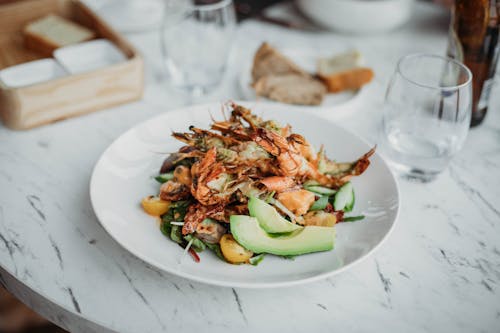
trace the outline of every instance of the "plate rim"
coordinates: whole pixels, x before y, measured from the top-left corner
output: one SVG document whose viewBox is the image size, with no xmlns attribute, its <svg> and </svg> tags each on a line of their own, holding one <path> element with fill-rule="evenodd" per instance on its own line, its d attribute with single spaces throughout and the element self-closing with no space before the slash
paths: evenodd
<svg viewBox="0 0 500 333">
<path fill-rule="evenodd" d="M 390 168 L 386 160 L 377 151 L 376 153 L 380 159 L 384 167 L 388 170 L 395 187 L 397 199 L 397 209 L 390 228 L 376 245 L 363 255 L 352 262 L 337 269 L 305 278 L 301 278 L 290 281 L 268 282 L 254 282 L 250 283 L 246 282 L 224 281 L 213 278 L 205 278 L 185 272 L 172 269 L 160 264 L 155 260 L 131 250 L 126 244 L 118 239 L 114 235 L 101 220 L 103 214 L 96 210 L 95 194 L 96 170 L 102 162 L 105 155 L 117 141 L 130 132 L 154 119 L 163 117 L 170 113 L 176 112 L 180 113 L 185 112 L 191 109 L 213 108 L 225 104 L 225 102 L 209 102 L 211 103 L 196 104 L 173 109 L 162 113 L 144 120 L 127 129 L 116 137 L 106 148 L 100 155 L 93 168 L 89 184 L 89 192 L 91 205 L 99 223 L 109 236 L 124 249 L 130 254 L 138 258 L 146 264 L 150 265 L 161 271 L 190 280 L 210 285 L 231 288 L 260 289 L 289 287 L 308 283 L 329 278 L 355 266 L 364 261 L 378 250 L 387 240 L 392 233 L 399 218 L 401 207 L 401 197 L 399 185 L 396 175 Z M 315 114 L 311 115 L 323 121 L 327 121 L 340 128 L 369 146 L 371 145 L 362 137 L 328 119 L 323 118 Z M 265 105 L 276 106 L 276 103 L 260 102 L 259 106 Z M 248 104 L 256 101 L 234 101 L 235 103 Z M 307 114 L 308 112 L 299 109 L 295 109 L 291 112 L 296 112 Z"/>
</svg>

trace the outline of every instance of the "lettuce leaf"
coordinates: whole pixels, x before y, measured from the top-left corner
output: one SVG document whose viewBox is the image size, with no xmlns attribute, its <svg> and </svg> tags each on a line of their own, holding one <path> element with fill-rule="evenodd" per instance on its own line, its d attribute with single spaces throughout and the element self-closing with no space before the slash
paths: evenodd
<svg viewBox="0 0 500 333">
<path fill-rule="evenodd" d="M 191 242 L 189 241 L 193 240 L 191 247 L 197 252 L 201 252 L 205 250 L 206 248 L 206 243 L 192 235 L 193 234 L 189 234 L 185 236 L 184 235 L 184 240 L 188 242 Z"/>
</svg>

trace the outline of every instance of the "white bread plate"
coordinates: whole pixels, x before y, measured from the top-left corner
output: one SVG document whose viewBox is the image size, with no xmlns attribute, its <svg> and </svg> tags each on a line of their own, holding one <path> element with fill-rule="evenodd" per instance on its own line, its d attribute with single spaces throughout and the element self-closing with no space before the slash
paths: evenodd
<svg viewBox="0 0 500 333">
<path fill-rule="evenodd" d="M 328 116 L 341 117 L 349 116 L 357 110 L 355 102 L 360 99 L 364 88 L 354 91 L 347 91 L 336 93 L 330 93 L 326 94 L 321 104 L 316 106 L 290 105 L 290 107 L 298 107 L 303 110 L 309 110 L 324 113 L 328 112 Z M 311 48 L 285 47 L 278 47 L 278 50 L 303 69 L 312 74 L 316 73 L 316 64 L 318 59 L 324 57 L 330 57 L 336 54 L 341 53 L 350 49 L 348 46 L 339 46 L 331 49 L 324 48 L 320 50 L 316 50 Z M 257 96 L 251 84 L 252 80 L 251 72 L 253 63 L 253 57 L 254 51 L 251 58 L 247 59 L 245 65 L 243 66 L 238 79 L 243 100 L 254 101 L 256 100 L 269 102 L 270 100 L 265 97 Z"/>
</svg>

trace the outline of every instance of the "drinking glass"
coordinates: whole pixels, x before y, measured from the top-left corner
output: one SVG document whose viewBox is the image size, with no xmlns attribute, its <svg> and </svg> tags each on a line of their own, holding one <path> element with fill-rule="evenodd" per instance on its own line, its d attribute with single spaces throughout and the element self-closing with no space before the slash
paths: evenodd
<svg viewBox="0 0 500 333">
<path fill-rule="evenodd" d="M 432 180 L 447 167 L 452 157 L 462 148 L 468 132 L 471 114 L 472 91 L 471 84 L 472 75 L 469 69 L 461 63 L 453 59 L 441 56 L 428 54 L 412 54 L 400 59 L 388 87 L 385 98 L 381 139 L 382 143 L 381 148 L 397 171 L 408 178 L 423 182 L 427 182 Z"/>
<path fill-rule="evenodd" d="M 161 29 L 161 43 L 164 62 L 172 85 L 177 88 L 188 91 L 196 97 L 210 92 L 219 85 L 225 73 L 226 65 L 230 51 L 233 33 L 236 23 L 235 11 L 231 0 L 198 1 L 192 2 L 183 0 L 179 2 L 168 2 L 166 7 L 164 23 Z"/>
</svg>

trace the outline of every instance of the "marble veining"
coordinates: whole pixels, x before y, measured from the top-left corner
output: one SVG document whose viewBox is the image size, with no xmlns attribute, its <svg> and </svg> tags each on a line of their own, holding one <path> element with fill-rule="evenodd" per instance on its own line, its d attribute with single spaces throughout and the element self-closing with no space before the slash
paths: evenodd
<svg viewBox="0 0 500 333">
<path fill-rule="evenodd" d="M 389 331 L 414 332 L 496 332 L 500 331 L 500 148 L 500 87 L 493 87 L 489 113 L 484 124 L 470 132 L 464 148 L 435 182 L 423 185 L 400 180 L 402 202 L 400 220 L 387 242 L 372 256 L 342 274 L 306 285 L 283 289 L 259 290 L 214 287 L 182 279 L 151 267 L 122 249 L 100 226 L 91 207 L 88 188 L 92 168 L 102 152 L 119 134 L 141 121 L 188 103 L 188 98 L 172 92 L 162 71 L 156 32 L 127 35 L 141 51 L 146 59 L 146 86 L 143 100 L 24 132 L 15 132 L 0 126 L 0 283 L 42 314 L 73 332 L 234 332 L 330 332 L 335 331 L 358 332 Z M 319 114 L 359 134 L 371 143 L 377 142 L 384 92 L 398 58 L 410 52 L 444 53 L 446 45 L 446 14 L 429 3 L 419 2 L 415 9 L 415 16 L 407 26 L 383 36 L 349 36 L 325 32 L 311 33 L 284 29 L 255 21 L 245 21 L 238 28 L 235 45 L 223 85 L 217 92 L 194 102 L 220 101 L 240 97 L 237 81 L 244 59 L 248 59 L 263 38 L 280 46 L 323 48 L 344 45 L 358 47 L 375 71 L 375 80 L 365 90 L 350 115 L 339 118 L 332 109 Z M 274 12 L 293 13 L 289 8 L 275 7 Z"/>
<path fill-rule="evenodd" d="M 240 313 L 242 317 L 246 324 L 248 321 L 243 310 L 239 295 L 238 295 L 237 291 L 233 288 L 231 288 L 234 296 L 235 301 L 237 305 L 238 310 Z"/>
</svg>

